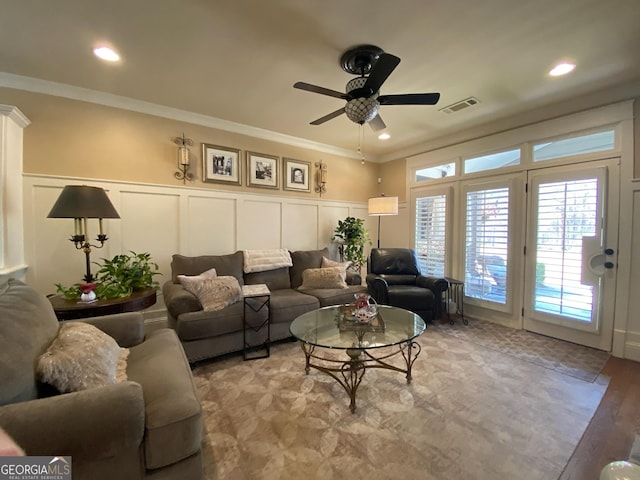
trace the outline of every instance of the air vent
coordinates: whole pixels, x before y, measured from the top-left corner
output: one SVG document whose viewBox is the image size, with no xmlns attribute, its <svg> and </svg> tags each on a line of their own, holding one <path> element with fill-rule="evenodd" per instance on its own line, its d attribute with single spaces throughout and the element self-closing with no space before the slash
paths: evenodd
<svg viewBox="0 0 640 480">
<path fill-rule="evenodd" d="M 469 98 L 455 103 L 441 109 L 439 111 L 449 114 L 458 112 L 467 108 L 471 107 L 480 103 L 478 99 L 474 97 L 469 97 Z"/>
</svg>

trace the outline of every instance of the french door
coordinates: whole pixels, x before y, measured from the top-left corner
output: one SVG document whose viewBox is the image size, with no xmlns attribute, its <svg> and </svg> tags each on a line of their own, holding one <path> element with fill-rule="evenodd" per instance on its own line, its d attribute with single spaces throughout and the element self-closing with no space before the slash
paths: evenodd
<svg viewBox="0 0 640 480">
<path fill-rule="evenodd" d="M 528 204 L 525 258 L 525 282 L 523 307 L 523 326 L 527 330 L 603 350 L 610 350 L 613 330 L 617 259 L 618 209 L 619 176 L 617 159 L 585 164 L 536 170 L 528 172 Z"/>
</svg>

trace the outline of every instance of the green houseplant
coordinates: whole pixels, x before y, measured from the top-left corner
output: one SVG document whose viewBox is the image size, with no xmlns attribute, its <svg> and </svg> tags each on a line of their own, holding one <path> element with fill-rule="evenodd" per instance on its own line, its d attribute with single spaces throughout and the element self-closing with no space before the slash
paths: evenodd
<svg viewBox="0 0 640 480">
<path fill-rule="evenodd" d="M 364 253 L 364 248 L 366 244 L 371 244 L 368 231 L 364 228 L 364 220 L 349 216 L 343 220 L 338 220 L 338 225 L 334 231 L 333 239 L 339 243 L 339 250 L 342 261 L 346 260 L 351 261 L 354 268 L 358 270 L 367 262 Z"/>
<path fill-rule="evenodd" d="M 159 284 L 154 280 L 154 276 L 160 274 L 158 265 L 152 261 L 149 253 L 136 253 L 130 250 L 130 254 L 122 254 L 114 256 L 112 260 L 104 259 L 102 264 L 96 275 L 96 295 L 100 298 L 111 298 L 126 297 L 130 295 L 135 291 L 147 288 L 158 288 Z"/>
<path fill-rule="evenodd" d="M 153 277 L 160 274 L 158 265 L 153 262 L 149 253 L 137 253 L 130 250 L 129 254 L 116 255 L 111 259 L 102 259 L 102 263 L 93 262 L 100 267 L 96 274 L 95 282 L 95 291 L 97 298 L 109 299 L 127 297 L 137 290 L 148 288 L 159 288 L 159 284 Z M 70 287 L 66 287 L 56 283 L 57 291 L 67 299 L 79 299 L 82 292 L 82 284 L 76 284 Z"/>
</svg>

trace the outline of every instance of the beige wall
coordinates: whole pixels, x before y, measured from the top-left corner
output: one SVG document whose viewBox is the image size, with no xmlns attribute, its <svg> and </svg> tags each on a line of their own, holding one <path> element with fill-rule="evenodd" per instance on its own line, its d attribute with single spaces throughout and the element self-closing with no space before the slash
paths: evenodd
<svg viewBox="0 0 640 480">
<path fill-rule="evenodd" d="M 342 157 L 202 126 L 100 105 L 58 97 L 4 88 L 0 88 L 0 104 L 16 105 L 32 123 L 24 132 L 24 173 L 120 181 L 147 184 L 175 186 L 182 185 L 182 181 L 174 178 L 174 173 L 177 169 L 177 147 L 171 139 L 183 133 L 195 142 L 191 148 L 192 164 L 196 169 L 196 179 L 190 186 L 220 190 L 301 197 L 318 199 L 320 195 L 314 192 L 306 193 L 283 191 L 281 176 L 279 190 L 246 187 L 245 151 L 250 151 L 311 162 L 311 171 L 315 172 L 315 163 L 321 160 L 328 165 L 327 191 L 321 199 L 361 202 L 377 194 L 378 165 L 370 163 L 363 165 L 356 159 Z M 242 150 L 242 186 L 202 183 L 202 142 Z"/>
<path fill-rule="evenodd" d="M 380 165 L 379 176 L 381 180 L 378 186 L 378 192 L 379 194 L 383 193 L 388 196 L 399 196 L 399 202 L 406 202 L 406 189 L 407 185 L 406 178 L 406 160 L 404 158 L 387 162 Z"/>
</svg>

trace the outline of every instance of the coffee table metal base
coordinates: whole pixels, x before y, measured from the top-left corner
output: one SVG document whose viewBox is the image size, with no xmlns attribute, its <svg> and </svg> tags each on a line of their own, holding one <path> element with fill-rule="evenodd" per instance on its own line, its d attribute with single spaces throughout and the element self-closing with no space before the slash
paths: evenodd
<svg viewBox="0 0 640 480">
<path fill-rule="evenodd" d="M 392 347 L 387 347 L 382 350 L 392 349 L 391 352 L 378 357 L 372 355 L 369 349 L 358 347 L 346 349 L 349 360 L 337 360 L 318 355 L 315 346 L 302 342 L 300 344 L 306 358 L 305 371 L 308 376 L 311 367 L 332 377 L 343 387 L 350 398 L 350 411 L 355 414 L 356 406 L 356 393 L 367 369 L 376 368 L 397 371 L 405 374 L 407 382 L 410 385 L 412 367 L 421 350 L 420 345 L 412 340 Z M 400 355 L 403 357 L 405 367 L 399 367 L 386 361 Z M 313 359 L 323 363 L 314 363 Z"/>
</svg>

